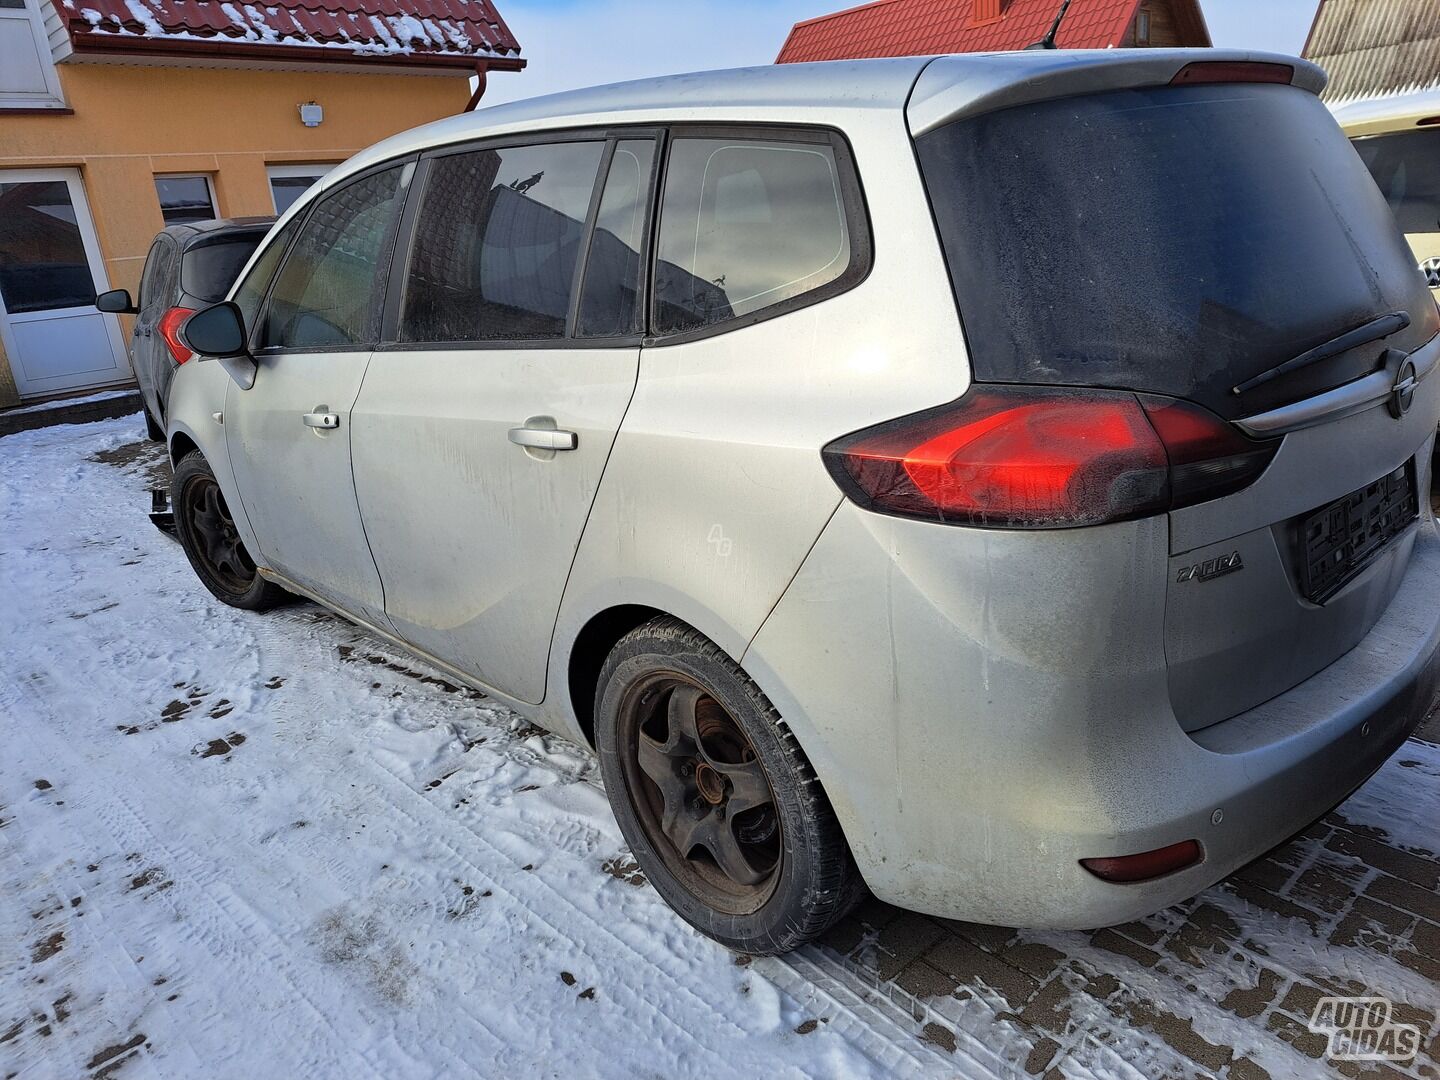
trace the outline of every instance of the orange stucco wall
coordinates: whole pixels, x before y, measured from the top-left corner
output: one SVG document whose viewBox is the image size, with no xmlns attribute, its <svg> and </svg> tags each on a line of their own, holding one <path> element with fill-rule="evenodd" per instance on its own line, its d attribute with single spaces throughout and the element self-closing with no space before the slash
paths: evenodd
<svg viewBox="0 0 1440 1080">
<path fill-rule="evenodd" d="M 266 165 L 338 162 L 387 135 L 463 110 L 471 90 L 464 72 L 427 76 L 150 66 L 87 63 L 59 65 L 64 95 L 73 115 L 50 113 L 0 114 L 0 168 L 72 167 L 80 170 L 109 280 L 98 287 L 136 289 L 145 256 L 154 234 L 164 225 L 153 179 L 163 173 L 209 173 L 221 216 L 273 213 Z M 19 400 L 0 345 L 0 407 Z M 312 100 L 323 106 L 324 122 L 310 129 L 300 122 L 297 105 Z"/>
</svg>

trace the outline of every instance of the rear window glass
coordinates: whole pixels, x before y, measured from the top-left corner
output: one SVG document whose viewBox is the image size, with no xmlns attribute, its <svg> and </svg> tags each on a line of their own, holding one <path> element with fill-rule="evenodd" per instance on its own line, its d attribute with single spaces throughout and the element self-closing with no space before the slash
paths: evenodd
<svg viewBox="0 0 1440 1080">
<path fill-rule="evenodd" d="M 1285 86 L 1219 85 L 1119 91 L 1017 107 L 957 122 L 918 139 L 919 157 L 946 254 L 977 380 L 1141 389 L 1191 398 L 1225 415 L 1238 416 L 1306 396 L 1364 373 L 1353 355 L 1307 369 L 1237 398 L 1231 387 L 1383 313 L 1408 310 L 1414 324 L 1389 344 L 1413 349 L 1436 332 L 1436 312 L 1388 206 L 1319 99 L 1304 91 Z"/>
<path fill-rule="evenodd" d="M 181 286 L 184 291 L 202 300 L 213 302 L 222 300 L 262 238 L 261 234 L 247 238 L 208 244 L 188 250 L 182 258 L 181 273 Z"/>
<path fill-rule="evenodd" d="M 1358 138 L 1353 144 L 1389 203 L 1402 230 L 1410 234 L 1440 232 L 1440 128 Z"/>
</svg>

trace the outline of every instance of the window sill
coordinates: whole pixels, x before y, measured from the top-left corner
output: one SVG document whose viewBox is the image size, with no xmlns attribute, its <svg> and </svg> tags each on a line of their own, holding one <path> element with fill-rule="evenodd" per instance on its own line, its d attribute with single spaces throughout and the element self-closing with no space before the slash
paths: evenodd
<svg viewBox="0 0 1440 1080">
<path fill-rule="evenodd" d="M 69 116 L 74 115 L 74 109 L 67 106 L 48 104 L 24 105 L 8 105 L 0 104 L 0 116 L 33 115 L 56 115 Z"/>
</svg>

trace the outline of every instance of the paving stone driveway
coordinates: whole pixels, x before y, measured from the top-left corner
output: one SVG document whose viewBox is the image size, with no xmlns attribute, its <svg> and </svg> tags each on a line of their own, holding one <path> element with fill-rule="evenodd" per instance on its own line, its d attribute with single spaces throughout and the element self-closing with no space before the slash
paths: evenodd
<svg viewBox="0 0 1440 1080">
<path fill-rule="evenodd" d="M 1121 1075 L 1226 1077 L 1243 1080 L 1273 1076 L 1440 1077 L 1440 861 L 1391 844 L 1382 831 L 1347 822 L 1344 805 L 1295 839 L 1188 903 L 1138 922 L 1090 933 L 1036 933 L 931 919 L 872 901 L 830 934 L 824 945 L 881 992 L 910 1006 L 928 1038 L 948 1048 L 967 1036 L 984 1040 L 983 1027 L 966 1028 L 983 1011 L 966 1005 L 1004 1001 L 1004 1017 L 1028 1035 L 1032 1050 L 1022 1064 L 1026 1072 L 1051 1078 L 1088 1074 L 1108 1064 Z M 1395 1000 L 1394 1020 L 1419 1026 L 1423 1045 L 1414 1061 L 1400 1065 L 1328 1061 L 1326 1038 L 1306 1026 L 1322 995 L 1376 995 Z M 1440 746 L 1439 702 L 1409 745 L 1396 756 Z M 1136 1046 L 1147 1044 L 1146 1057 L 1135 1061 Z"/>
</svg>

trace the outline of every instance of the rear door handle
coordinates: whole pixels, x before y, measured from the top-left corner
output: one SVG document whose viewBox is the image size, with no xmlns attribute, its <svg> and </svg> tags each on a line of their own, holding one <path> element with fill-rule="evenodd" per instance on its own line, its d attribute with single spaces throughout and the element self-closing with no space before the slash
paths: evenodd
<svg viewBox="0 0 1440 1080">
<path fill-rule="evenodd" d="M 524 447 L 557 451 L 567 451 L 576 450 L 578 443 L 577 434 L 572 431 L 521 426 L 509 429 L 508 438 L 512 443 Z"/>
<path fill-rule="evenodd" d="M 339 427 L 339 416 L 334 413 L 316 411 L 303 414 L 302 419 L 304 424 L 308 427 L 320 429 L 334 429 Z"/>
</svg>

